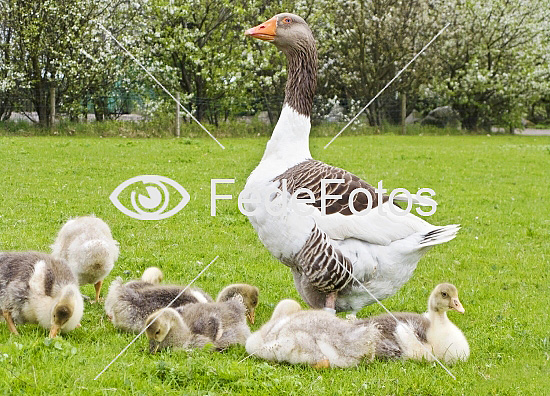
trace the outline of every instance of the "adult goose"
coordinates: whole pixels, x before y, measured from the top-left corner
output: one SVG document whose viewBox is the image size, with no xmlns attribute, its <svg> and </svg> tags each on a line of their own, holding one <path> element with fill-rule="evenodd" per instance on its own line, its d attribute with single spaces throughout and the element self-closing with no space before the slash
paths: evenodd
<svg viewBox="0 0 550 396">
<path fill-rule="evenodd" d="M 288 79 L 286 84 L 284 104 L 278 122 L 266 147 L 262 160 L 249 177 L 240 198 L 241 209 L 245 211 L 262 242 L 275 257 L 291 268 L 296 288 L 304 300 L 313 308 L 326 308 L 330 310 L 355 312 L 374 301 L 392 296 L 410 279 L 419 260 L 431 246 L 449 241 L 455 237 L 459 225 L 435 226 L 397 207 L 384 196 L 376 194 L 374 188 L 350 172 L 312 159 L 309 147 L 310 117 L 316 84 L 317 56 L 314 38 L 306 22 L 297 15 L 283 13 L 275 16 L 264 23 L 246 31 L 245 35 L 271 42 L 286 55 Z M 327 195 L 341 195 L 341 198 L 322 200 L 325 187 Z M 323 179 L 341 179 L 341 183 L 322 183 Z M 291 194 L 296 194 L 300 201 L 291 199 Z M 353 203 L 353 211 L 348 202 L 351 195 Z M 362 283 L 352 282 L 352 275 Z M 310 189 L 310 194 L 300 188 Z M 352 193 L 359 188 L 362 193 Z"/>
</svg>

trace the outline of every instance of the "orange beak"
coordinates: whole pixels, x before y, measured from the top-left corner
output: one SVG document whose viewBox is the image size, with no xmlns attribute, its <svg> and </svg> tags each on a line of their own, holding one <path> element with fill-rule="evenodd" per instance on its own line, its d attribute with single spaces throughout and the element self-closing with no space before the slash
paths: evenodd
<svg viewBox="0 0 550 396">
<path fill-rule="evenodd" d="M 452 305 L 453 303 L 452 309 L 453 309 L 463 314 L 465 311 L 465 310 L 462 305 L 458 298 L 453 298 L 452 301 Z"/>
<path fill-rule="evenodd" d="M 246 316 L 250 323 L 253 324 L 255 323 L 255 312 L 256 311 L 252 310 L 248 312 L 247 312 Z"/>
<path fill-rule="evenodd" d="M 57 335 L 60 329 L 60 326 L 55 324 L 53 324 L 50 329 L 49 339 L 50 338 L 55 338 Z"/>
<path fill-rule="evenodd" d="M 254 37 L 255 38 L 266 41 L 274 41 L 276 34 L 277 21 L 275 17 L 274 17 L 261 24 L 250 29 L 246 30 L 245 35 Z"/>
</svg>

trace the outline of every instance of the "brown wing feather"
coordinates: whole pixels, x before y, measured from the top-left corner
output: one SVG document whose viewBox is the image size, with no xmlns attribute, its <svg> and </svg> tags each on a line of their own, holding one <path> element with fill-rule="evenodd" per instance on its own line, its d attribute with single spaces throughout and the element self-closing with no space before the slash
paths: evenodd
<svg viewBox="0 0 550 396">
<path fill-rule="evenodd" d="M 372 198 L 372 204 L 371 209 L 377 207 L 380 203 L 373 187 L 355 175 L 340 168 L 328 165 L 320 161 L 311 159 L 302 162 L 290 168 L 282 174 L 276 177 L 273 181 L 281 181 L 286 178 L 288 192 L 292 194 L 300 188 L 306 188 L 312 191 L 314 195 L 315 201 L 312 205 L 320 210 L 321 208 L 321 180 L 326 179 L 344 179 L 344 183 L 331 183 L 326 185 L 327 195 L 341 195 L 342 199 L 332 200 L 327 200 L 326 207 L 326 214 L 339 213 L 343 215 L 351 215 L 353 214 L 349 207 L 349 198 L 352 191 L 358 188 L 362 188 L 368 191 Z M 365 194 L 360 193 L 355 195 L 353 204 L 356 211 L 361 211 L 368 208 L 368 199 Z M 302 193 L 297 196 L 302 199 L 308 198 L 308 194 Z M 385 202 L 388 200 L 388 196 L 384 195 L 381 201 Z"/>
</svg>

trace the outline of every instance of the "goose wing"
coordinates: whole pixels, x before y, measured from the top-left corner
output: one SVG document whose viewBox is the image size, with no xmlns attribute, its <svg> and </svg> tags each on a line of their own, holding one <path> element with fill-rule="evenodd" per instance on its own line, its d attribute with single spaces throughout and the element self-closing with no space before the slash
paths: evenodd
<svg viewBox="0 0 550 396">
<path fill-rule="evenodd" d="M 313 193 L 313 200 L 307 204 L 317 208 L 313 213 L 317 226 L 331 238 L 337 240 L 356 238 L 373 244 L 386 245 L 396 240 L 404 238 L 416 232 L 434 228 L 430 224 L 418 217 L 406 212 L 389 201 L 389 196 L 376 194 L 374 187 L 348 171 L 311 159 L 302 162 L 290 168 L 272 181 L 280 182 L 279 189 L 285 182 L 288 193 L 293 194 L 302 188 L 306 188 Z M 341 197 L 325 199 L 325 214 L 322 213 L 323 199 L 323 189 L 325 190 L 324 197 L 333 196 Z M 343 179 L 343 183 L 322 183 L 322 180 Z M 296 197 L 300 199 L 308 199 L 309 195 L 301 190 Z M 350 202 L 353 207 L 358 214 L 354 213 L 350 207 Z"/>
</svg>

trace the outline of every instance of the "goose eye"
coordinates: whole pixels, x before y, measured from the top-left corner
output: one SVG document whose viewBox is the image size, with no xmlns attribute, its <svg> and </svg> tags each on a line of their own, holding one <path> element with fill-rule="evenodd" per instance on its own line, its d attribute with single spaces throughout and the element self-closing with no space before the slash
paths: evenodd
<svg viewBox="0 0 550 396">
<path fill-rule="evenodd" d="M 155 334 L 158 335 L 160 335 L 160 330 L 161 329 L 157 330 Z"/>
<path fill-rule="evenodd" d="M 292 19 L 290 17 L 286 17 L 283 19 L 283 23 L 284 23 L 288 24 L 292 22 Z"/>
<path fill-rule="evenodd" d="M 440 293 L 443 295 L 441 296 L 445 298 L 449 295 L 445 292 Z"/>
</svg>

